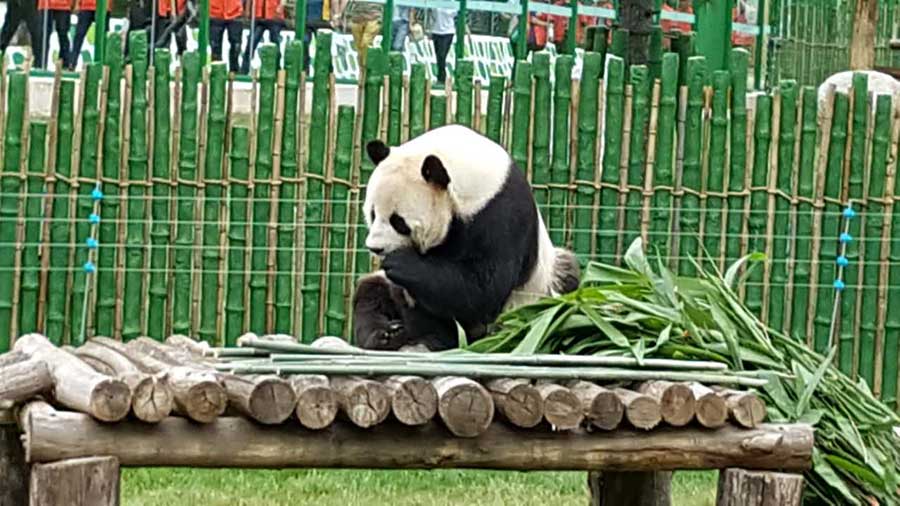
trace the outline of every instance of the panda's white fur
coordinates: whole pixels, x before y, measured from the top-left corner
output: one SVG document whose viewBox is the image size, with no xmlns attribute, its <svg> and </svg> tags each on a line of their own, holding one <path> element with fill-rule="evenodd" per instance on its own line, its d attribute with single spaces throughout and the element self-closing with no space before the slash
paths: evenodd
<svg viewBox="0 0 900 506">
<path fill-rule="evenodd" d="M 464 219 L 472 218 L 494 198 L 504 185 L 513 161 L 504 148 L 488 138 L 460 125 L 447 125 L 430 131 L 399 146 L 391 147 L 389 156 L 380 163 L 371 175 L 367 188 L 363 207 L 368 228 L 366 247 L 381 256 L 399 248 L 413 246 L 423 253 L 442 241 L 447 234 L 453 214 Z M 538 256 L 532 275 L 526 283 L 513 292 L 506 304 L 506 309 L 529 303 L 548 295 L 558 295 L 554 289 L 554 270 L 557 253 L 542 218 L 538 212 Z M 449 162 L 445 165 L 451 180 L 446 192 L 437 192 L 419 176 L 422 164 L 428 154 Z M 400 211 L 413 233 L 409 236 L 400 235 L 390 224 L 389 218 L 393 211 Z"/>
</svg>

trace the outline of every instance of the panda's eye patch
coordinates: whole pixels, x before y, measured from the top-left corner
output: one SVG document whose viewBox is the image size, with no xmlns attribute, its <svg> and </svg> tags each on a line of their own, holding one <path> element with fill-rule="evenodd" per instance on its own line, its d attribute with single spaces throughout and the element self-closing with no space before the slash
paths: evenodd
<svg viewBox="0 0 900 506">
<path fill-rule="evenodd" d="M 411 230 L 404 219 L 400 216 L 395 213 L 390 216 L 389 222 L 396 232 L 402 235 L 410 235 Z"/>
<path fill-rule="evenodd" d="M 375 212 L 373 208 L 370 212 L 370 218 L 373 223 L 375 220 Z"/>
</svg>

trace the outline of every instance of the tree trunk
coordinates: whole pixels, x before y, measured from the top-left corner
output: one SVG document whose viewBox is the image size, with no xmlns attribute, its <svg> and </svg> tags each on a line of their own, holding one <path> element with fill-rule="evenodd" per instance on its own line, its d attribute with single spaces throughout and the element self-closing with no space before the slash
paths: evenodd
<svg viewBox="0 0 900 506">
<path fill-rule="evenodd" d="M 655 0 L 621 0 L 619 7 L 619 12 L 622 28 L 629 31 L 629 38 L 626 61 L 630 64 L 647 64 L 649 56 L 649 43 L 653 25 L 652 17 L 655 7 Z"/>
<path fill-rule="evenodd" d="M 797 506 L 801 504 L 804 481 L 802 475 L 771 472 L 755 472 L 738 469 L 728 469 L 720 471 L 716 506 Z"/>
<path fill-rule="evenodd" d="M 117 459 L 110 457 L 90 457 L 63 461 L 46 464 L 36 464 L 32 470 L 30 484 L 30 506 L 119 506 L 119 483 L 120 471 Z"/>
<path fill-rule="evenodd" d="M 621 505 L 636 506 L 671 506 L 671 472 L 590 472 L 589 477 L 589 486 L 591 494 L 590 506 L 617 506 Z"/>
<path fill-rule="evenodd" d="M 855 5 L 850 53 L 850 70 L 869 70 L 874 68 L 876 27 L 878 15 L 877 0 L 855 0 Z"/>
<path fill-rule="evenodd" d="M 28 467 L 25 461 L 25 454 L 19 436 L 19 431 L 16 425 L 0 422 L 0 506 L 22 506 L 27 504 L 28 486 Z"/>
</svg>

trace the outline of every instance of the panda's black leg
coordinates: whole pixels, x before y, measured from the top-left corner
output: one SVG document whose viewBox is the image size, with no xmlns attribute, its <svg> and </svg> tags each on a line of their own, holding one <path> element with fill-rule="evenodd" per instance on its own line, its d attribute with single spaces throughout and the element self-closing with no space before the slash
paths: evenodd
<svg viewBox="0 0 900 506">
<path fill-rule="evenodd" d="M 353 332 L 357 345 L 363 348 L 372 349 L 395 350 L 406 344 L 408 340 L 402 318 L 402 312 L 396 300 L 392 297 L 391 288 L 392 283 L 383 276 L 376 273 L 360 278 L 353 301 L 354 328 Z"/>
</svg>

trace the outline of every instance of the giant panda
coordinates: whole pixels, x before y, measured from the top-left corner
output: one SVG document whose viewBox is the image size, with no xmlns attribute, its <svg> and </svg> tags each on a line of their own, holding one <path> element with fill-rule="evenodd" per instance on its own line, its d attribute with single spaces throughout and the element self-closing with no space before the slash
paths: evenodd
<svg viewBox="0 0 900 506">
<path fill-rule="evenodd" d="M 433 351 L 454 347 L 458 340 L 457 321 L 470 342 L 484 336 L 500 312 L 548 296 L 571 292 L 579 286 L 580 268 L 573 252 L 553 246 L 526 178 L 503 147 L 470 128 L 450 124 L 430 131 L 393 148 L 378 140 L 367 143 L 366 152 L 375 166 L 367 185 L 363 208 L 368 231 L 364 246 L 381 260 L 381 269 L 360 278 L 352 303 L 355 341 L 362 347 L 372 349 L 397 349 L 406 345 L 423 345 Z"/>
</svg>

